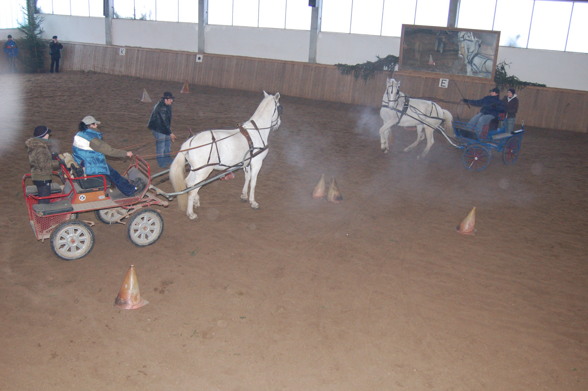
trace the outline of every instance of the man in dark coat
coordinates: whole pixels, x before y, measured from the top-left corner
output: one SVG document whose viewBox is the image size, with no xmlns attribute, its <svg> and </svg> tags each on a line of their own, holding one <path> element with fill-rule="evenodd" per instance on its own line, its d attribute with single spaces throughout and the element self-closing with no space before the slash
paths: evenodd
<svg viewBox="0 0 588 391">
<path fill-rule="evenodd" d="M 500 91 L 498 88 L 494 88 L 489 91 L 490 94 L 481 99 L 477 100 L 463 99 L 464 102 L 474 106 L 481 106 L 480 112 L 470 119 L 467 125 L 469 129 L 474 129 L 479 137 L 486 126 L 489 124 L 493 118 L 498 118 L 499 114 L 504 113 L 505 111 L 504 103 L 500 100 L 499 95 Z"/>
<path fill-rule="evenodd" d="M 51 61 L 50 72 L 53 73 L 53 72 L 58 73 L 59 71 L 59 66 L 61 55 L 61 50 L 63 49 L 63 45 L 59 42 L 57 36 L 52 36 L 52 40 L 49 44 Z"/>
<path fill-rule="evenodd" d="M 174 100 L 174 97 L 171 92 L 165 92 L 160 100 L 154 107 L 148 123 L 148 127 L 151 131 L 156 141 L 156 153 L 158 165 L 162 168 L 166 168 L 170 166 L 173 160 L 170 155 L 171 147 L 171 142 L 175 142 L 176 138 L 175 134 L 171 131 L 172 109 L 172 104 Z"/>
</svg>

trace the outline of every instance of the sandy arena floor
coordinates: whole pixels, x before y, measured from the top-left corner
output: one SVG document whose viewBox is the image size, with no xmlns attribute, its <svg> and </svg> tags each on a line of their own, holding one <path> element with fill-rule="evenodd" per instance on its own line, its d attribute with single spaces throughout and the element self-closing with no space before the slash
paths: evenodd
<svg viewBox="0 0 588 391">
<path fill-rule="evenodd" d="M 27 220 L 21 189 L 21 176 L 29 171 L 24 142 L 39 123 L 50 126 L 63 151 L 68 151 L 79 120 L 90 113 L 101 121 L 106 141 L 119 148 L 131 146 L 139 155 L 154 156 L 154 142 L 145 126 L 153 104 L 140 102 L 144 87 L 155 101 L 165 89 L 176 93 L 173 126 L 183 142 L 191 129 L 227 128 L 249 119 L 264 94 L 191 86 L 190 94 L 180 94 L 181 84 L 88 73 L 63 73 L 11 77 L 2 74 L 2 167 L 3 203 L 0 236 L 1 390 L 271 391 L 460 390 L 588 390 L 588 245 L 586 240 L 588 200 L 588 134 L 528 129 L 518 163 L 506 167 L 497 153 L 488 169 L 477 174 L 463 169 L 460 152 L 439 137 L 426 160 L 401 151 L 416 137 L 413 131 L 397 129 L 390 155 L 379 151 L 378 110 L 282 96 L 282 127 L 270 136 L 270 151 L 259 176 L 256 197 L 262 209 L 254 210 L 239 200 L 243 174 L 230 181 L 217 181 L 202 189 L 198 221 L 189 221 L 174 202 L 167 208 L 158 208 L 166 222 L 162 238 L 152 246 L 139 249 L 128 240 L 125 225 L 104 226 L 91 212 L 79 218 L 95 221 L 96 243 L 92 253 L 82 260 L 65 262 L 53 255 L 49 241 L 37 242 Z M 136 266 L 142 297 L 151 302 L 139 310 L 120 310 L 112 305 L 130 263 Z M 321 176 L 335 178 L 344 200 L 339 204 L 311 199 L 311 192 Z M 462 236 L 454 230 L 474 205 L 477 209 L 476 236 Z M 120 169 L 126 164 L 112 161 Z"/>
</svg>

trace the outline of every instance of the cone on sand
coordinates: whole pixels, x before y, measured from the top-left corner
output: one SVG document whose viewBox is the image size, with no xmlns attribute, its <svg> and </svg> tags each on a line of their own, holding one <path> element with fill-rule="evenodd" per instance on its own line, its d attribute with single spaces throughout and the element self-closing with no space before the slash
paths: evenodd
<svg viewBox="0 0 588 391">
<path fill-rule="evenodd" d="M 146 89 L 143 89 L 142 97 L 141 98 L 141 102 L 147 103 L 152 101 Z"/>
<path fill-rule="evenodd" d="M 326 194 L 326 187 L 325 178 L 324 174 L 322 174 L 319 181 L 315 187 L 312 193 L 312 198 L 315 199 L 321 199 L 325 198 Z"/>
<path fill-rule="evenodd" d="M 343 198 L 336 184 L 335 178 L 334 177 L 331 181 L 328 191 L 327 196 L 327 200 L 334 203 L 338 203 L 342 201 L 344 199 Z"/>
<path fill-rule="evenodd" d="M 138 282 L 134 266 L 132 264 L 129 268 L 115 301 L 115 306 L 116 306 L 122 309 L 137 309 L 149 303 L 140 297 L 139 283 Z"/>
<path fill-rule="evenodd" d="M 191 92 L 189 90 L 189 85 L 187 81 L 185 82 L 184 82 L 183 86 L 180 92 L 181 93 L 187 93 Z"/>
<path fill-rule="evenodd" d="M 468 235 L 475 235 L 475 221 L 476 207 L 473 207 L 472 209 L 457 228 L 456 227 L 457 231 L 461 234 Z"/>
</svg>

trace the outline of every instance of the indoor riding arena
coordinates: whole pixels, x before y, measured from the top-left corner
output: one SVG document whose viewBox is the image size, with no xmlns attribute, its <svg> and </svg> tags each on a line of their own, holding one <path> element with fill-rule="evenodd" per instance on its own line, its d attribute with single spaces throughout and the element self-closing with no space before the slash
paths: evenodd
<svg viewBox="0 0 588 391">
<path fill-rule="evenodd" d="M 155 390 L 257 391 L 460 390 L 588 390 L 588 245 L 586 240 L 588 199 L 586 92 L 553 88 L 548 96 L 531 87 L 520 91 L 521 108 L 516 126 L 526 129 L 515 164 L 504 164 L 501 153 L 493 150 L 489 167 L 477 173 L 464 167 L 462 153 L 436 131 L 434 144 L 426 158 L 417 158 L 425 143 L 410 152 L 402 151 L 416 139 L 415 128 L 392 128 L 389 153 L 380 150 L 380 102 L 388 72 L 364 82 L 342 74 L 333 66 L 260 59 L 254 67 L 228 56 L 203 56 L 216 64 L 209 74 L 177 60 L 175 52 L 150 49 L 151 55 L 127 47 L 125 56 L 94 55 L 112 46 L 64 42 L 62 73 L 0 73 L 1 175 L 3 185 L 0 254 L 1 333 L 0 390 Z M 266 93 L 280 93 L 281 127 L 270 133 L 268 153 L 257 179 L 256 210 L 240 200 L 244 171 L 201 187 L 197 220 L 189 220 L 173 198 L 167 206 L 150 206 L 164 219 L 162 236 L 151 246 L 138 247 L 128 239 L 127 224 L 103 224 L 92 211 L 74 216 L 91 226 L 95 241 L 92 251 L 80 260 L 65 261 L 54 254 L 50 240 L 37 240 L 29 222 L 21 178 L 30 171 L 25 142 L 38 124 L 52 128 L 51 139 L 60 152 L 70 152 L 80 119 L 90 114 L 100 121 L 105 142 L 145 158 L 154 174 L 161 171 L 155 159 L 155 143 L 146 121 L 165 90 L 173 93 L 174 155 L 193 133 L 211 129 L 235 129 L 250 118 Z M 135 268 L 140 297 L 149 303 L 137 309 L 122 309 L 114 305 L 130 265 Z M 442 97 L 455 120 L 471 118 L 479 108 L 465 106 L 455 89 Z M 424 80 L 416 92 L 417 77 L 399 72 L 391 76 L 403 80 L 402 88 L 414 96 L 433 96 Z M 576 114 L 584 129 L 537 126 L 557 115 L 562 124 Z M 176 58 L 145 70 L 132 62 L 150 55 Z M 464 83 L 460 86 L 467 97 L 483 97 L 489 83 Z M 312 197 L 323 174 L 327 190 L 338 190 L 338 197 Z M 475 206 L 475 229 L 468 236 L 457 231 Z M 168 193 L 173 190 L 166 174 L 153 179 L 152 185 Z M 130 161 L 108 158 L 110 164 L 123 173 Z M 272 72 L 282 72 L 285 66 L 292 81 L 283 83 Z M 540 108 L 552 96 L 552 114 Z M 329 94 L 342 96 L 342 102 L 329 98 Z"/>
</svg>

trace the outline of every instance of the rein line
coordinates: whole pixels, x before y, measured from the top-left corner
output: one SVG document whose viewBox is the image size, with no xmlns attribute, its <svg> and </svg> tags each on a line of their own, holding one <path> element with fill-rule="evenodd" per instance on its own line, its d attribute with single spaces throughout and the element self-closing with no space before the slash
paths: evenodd
<svg viewBox="0 0 588 391">
<path fill-rule="evenodd" d="M 444 121 L 444 118 L 436 117 L 426 114 L 421 111 L 414 106 L 410 105 L 410 97 L 404 93 L 403 97 L 405 98 L 404 103 L 402 109 L 399 109 L 396 107 L 399 102 L 400 98 L 400 91 L 398 91 L 399 97 L 388 101 L 382 100 L 382 107 L 386 108 L 399 113 L 397 122 L 393 126 L 397 126 L 405 115 L 427 126 L 433 128 L 419 117 L 416 117 L 407 112 L 409 108 L 427 118 L 437 120 Z M 396 102 L 395 106 L 390 106 L 391 102 Z"/>
</svg>

